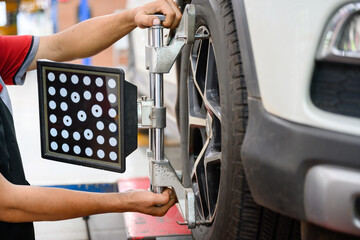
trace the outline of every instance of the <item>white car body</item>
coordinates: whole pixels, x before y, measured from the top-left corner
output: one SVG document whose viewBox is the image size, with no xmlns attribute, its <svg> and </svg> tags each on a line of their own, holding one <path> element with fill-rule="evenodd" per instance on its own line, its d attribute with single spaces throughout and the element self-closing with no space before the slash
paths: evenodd
<svg viewBox="0 0 360 240">
<path fill-rule="evenodd" d="M 278 0 L 274 1 L 256 0 L 244 0 L 250 34 L 261 96 L 264 107 L 270 113 L 282 118 L 295 122 L 323 129 L 360 136 L 360 119 L 326 112 L 314 106 L 309 95 L 310 84 L 312 77 L 315 59 L 324 29 L 332 14 L 341 6 L 350 1 L 344 0 L 337 0 L 315 1 L 308 0 L 300 1 L 295 1 Z"/>
</svg>

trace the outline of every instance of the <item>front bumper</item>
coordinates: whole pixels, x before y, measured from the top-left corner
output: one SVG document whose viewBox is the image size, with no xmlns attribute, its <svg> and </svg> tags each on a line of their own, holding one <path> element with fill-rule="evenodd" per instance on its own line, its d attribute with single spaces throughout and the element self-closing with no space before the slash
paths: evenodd
<svg viewBox="0 0 360 240">
<path fill-rule="evenodd" d="M 249 118 L 247 131 L 241 152 L 247 179 L 253 196 L 256 202 L 261 205 L 288 216 L 298 219 L 312 221 L 311 217 L 306 214 L 305 198 L 305 180 L 310 169 L 323 164 L 334 166 L 349 168 L 356 172 L 360 173 L 360 137 L 353 136 L 311 127 L 291 122 L 277 117 L 268 113 L 264 108 L 260 99 L 249 98 Z M 348 192 L 348 198 L 360 197 L 360 186 L 356 192 Z M 318 224 L 329 228 L 328 222 L 333 220 L 325 217 L 323 222 L 315 222 Z M 339 227 L 337 230 L 354 234 L 354 232 Z M 355 234 L 360 234 L 360 225 L 358 229 L 355 226 Z M 353 206 L 348 205 L 348 209 L 352 211 Z M 312 188 L 312 192 L 317 192 L 317 189 Z M 333 197 L 338 195 L 332 194 Z M 320 193 L 322 189 L 318 189 Z"/>
</svg>

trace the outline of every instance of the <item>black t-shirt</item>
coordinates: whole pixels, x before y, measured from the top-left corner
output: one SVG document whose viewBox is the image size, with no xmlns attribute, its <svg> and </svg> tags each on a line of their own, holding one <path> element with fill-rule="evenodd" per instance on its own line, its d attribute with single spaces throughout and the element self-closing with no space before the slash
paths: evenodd
<svg viewBox="0 0 360 240">
<path fill-rule="evenodd" d="M 9 181 L 14 184 L 23 185 L 29 185 L 25 178 L 20 154 L 16 138 L 12 116 L 10 112 L 1 99 L 0 100 L 0 171 L 3 176 Z M 9 223 L 0 221 L 0 239 L 5 240 L 28 240 L 35 239 L 34 234 L 33 223 Z M 1 192 L 0 194 L 7 194 Z"/>
<path fill-rule="evenodd" d="M 39 37 L 27 36 L 0 36 L 0 173 L 11 183 L 19 185 L 29 185 L 25 178 L 23 167 L 19 150 L 17 143 L 12 115 L 11 104 L 6 86 L 4 85 L 18 85 L 23 83 L 26 71 L 36 55 L 39 43 Z M 33 223 L 9 223 L 0 221 L 0 240 L 28 240 L 35 239 L 34 232 Z M 0 192 L 0 194 L 6 194 L 6 192 Z"/>
</svg>

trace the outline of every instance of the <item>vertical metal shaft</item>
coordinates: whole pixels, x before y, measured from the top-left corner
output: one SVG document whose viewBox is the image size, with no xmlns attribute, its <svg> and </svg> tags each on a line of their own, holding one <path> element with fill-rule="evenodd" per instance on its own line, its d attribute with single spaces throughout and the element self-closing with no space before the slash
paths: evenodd
<svg viewBox="0 0 360 240">
<path fill-rule="evenodd" d="M 154 103 L 155 107 L 164 107 L 164 100 L 163 96 L 164 94 L 163 90 L 164 88 L 163 77 L 163 73 L 150 73 L 150 98 L 154 99 Z M 151 138 L 149 145 L 151 145 L 150 148 L 154 153 L 154 157 L 155 161 L 164 161 L 164 128 L 157 128 L 152 130 L 149 138 Z M 163 46 L 163 27 L 160 25 L 155 25 L 149 29 L 149 46 L 158 47 Z M 162 192 L 162 187 L 153 187 L 152 191 L 158 193 Z"/>
<path fill-rule="evenodd" d="M 149 129 L 149 150 L 152 152 L 154 152 L 155 148 L 155 130 L 153 129 Z M 153 73 L 149 72 L 150 86 L 150 98 L 153 99 L 154 99 L 155 95 L 155 77 Z M 153 35 L 152 29 L 150 27 L 148 30 L 148 45 L 150 46 L 154 46 Z"/>
</svg>

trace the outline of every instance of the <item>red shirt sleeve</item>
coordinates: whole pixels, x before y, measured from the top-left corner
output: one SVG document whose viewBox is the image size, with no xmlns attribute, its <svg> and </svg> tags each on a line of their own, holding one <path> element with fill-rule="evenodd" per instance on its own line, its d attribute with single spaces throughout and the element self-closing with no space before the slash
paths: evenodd
<svg viewBox="0 0 360 240">
<path fill-rule="evenodd" d="M 0 75 L 3 80 L 7 85 L 11 85 L 15 84 L 15 76 L 21 67 L 27 56 L 31 47 L 33 40 L 32 36 L 25 35 L 23 36 L 0 36 Z"/>
</svg>

